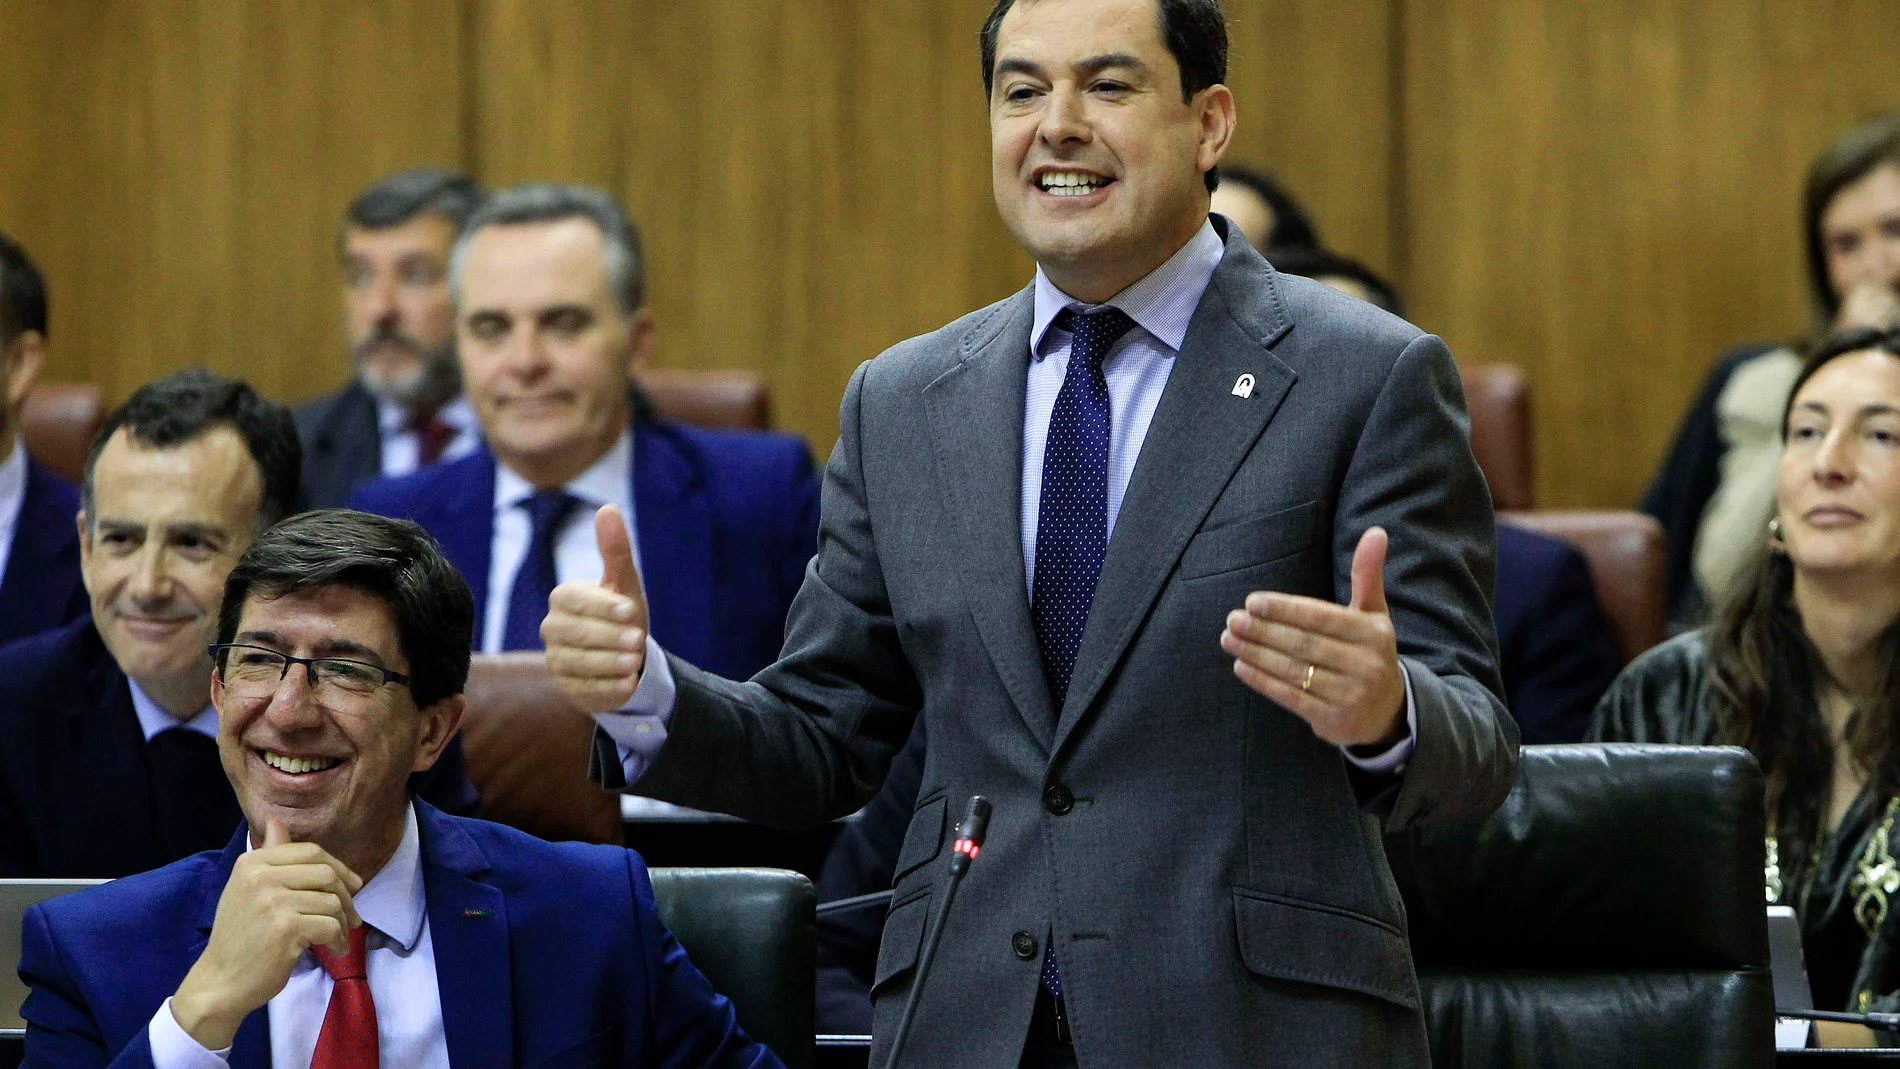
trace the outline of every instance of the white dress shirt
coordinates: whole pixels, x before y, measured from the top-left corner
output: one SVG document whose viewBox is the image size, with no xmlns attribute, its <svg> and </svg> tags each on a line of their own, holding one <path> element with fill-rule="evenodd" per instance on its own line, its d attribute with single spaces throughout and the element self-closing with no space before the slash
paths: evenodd
<svg viewBox="0 0 1900 1069">
<path fill-rule="evenodd" d="M 428 917 L 417 821 L 412 803 L 407 810 L 403 836 L 391 860 L 354 896 L 354 906 L 370 930 L 367 935 L 366 976 L 376 1014 L 380 1065 L 408 1069 L 450 1069 Z M 297 961 L 284 988 L 267 1003 L 272 1066 L 281 1067 L 310 1066 L 335 982 L 307 950 Z M 147 1028 L 155 1069 L 226 1069 L 230 1048 L 212 1051 L 195 1042 L 176 1022 L 167 998 Z"/>
<path fill-rule="evenodd" d="M 599 580 L 605 571 L 593 529 L 593 515 L 601 505 L 616 504 L 626 522 L 637 566 L 639 559 L 636 519 L 632 495 L 633 437 L 629 427 L 600 459 L 564 485 L 563 490 L 582 501 L 568 515 L 557 530 L 554 554 L 557 583 Z M 526 510 L 518 506 L 537 492 L 531 483 L 502 464 L 497 465 L 488 595 L 481 642 L 482 652 L 501 652 L 513 582 L 526 557 L 532 538 L 532 523 Z"/>
<path fill-rule="evenodd" d="M 137 681 L 127 677 L 134 709 L 146 740 L 149 741 L 160 732 L 175 728 L 182 728 L 197 732 L 215 740 L 218 732 L 218 720 L 215 707 L 208 703 L 204 709 L 187 720 L 180 720 L 162 708 L 142 690 Z"/>
<path fill-rule="evenodd" d="M 408 409 L 392 401 L 377 400 L 377 406 L 381 446 L 381 474 L 385 476 L 405 475 L 416 471 L 420 465 L 421 435 L 412 426 L 412 417 Z M 443 462 L 471 453 L 480 441 L 479 421 L 466 397 L 460 395 L 437 409 L 436 418 L 455 432 L 438 459 Z"/>
<path fill-rule="evenodd" d="M 1111 541 L 1125 491 L 1193 315 L 1224 253 L 1224 243 L 1210 223 L 1204 223 L 1192 239 L 1159 267 L 1100 306 L 1078 302 L 1058 289 L 1037 266 L 1024 419 L 1020 522 L 1025 571 L 1031 598 L 1044 452 L 1054 405 L 1069 363 L 1070 332 L 1052 326 L 1059 313 L 1069 307 L 1081 312 L 1111 305 L 1126 313 L 1137 325 L 1111 347 L 1103 363 L 1110 396 L 1110 449 L 1107 495 L 1107 522 Z M 616 713 L 596 714 L 596 719 L 616 742 L 628 783 L 634 783 L 660 750 L 676 697 L 676 685 L 662 653 L 650 641 L 646 666 L 633 700 Z M 1415 748 L 1416 714 L 1409 674 L 1400 662 L 1405 681 L 1408 736 L 1372 759 L 1341 750 L 1350 762 L 1369 771 L 1386 772 L 1400 770 Z"/>
<path fill-rule="evenodd" d="M 27 454 L 24 442 L 16 437 L 9 455 L 0 464 L 0 577 L 5 574 L 23 506 L 27 479 Z"/>
</svg>

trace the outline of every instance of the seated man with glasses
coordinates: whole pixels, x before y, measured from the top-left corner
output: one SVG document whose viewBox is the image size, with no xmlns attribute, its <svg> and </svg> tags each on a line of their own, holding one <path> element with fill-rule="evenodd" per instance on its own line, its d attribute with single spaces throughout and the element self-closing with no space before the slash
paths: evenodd
<svg viewBox="0 0 1900 1069">
<path fill-rule="evenodd" d="M 48 1066 L 325 1066 L 341 1069 L 476 1065 L 779 1066 L 779 1059 L 739 1030 L 729 1003 L 712 990 L 659 920 L 645 867 L 624 848 L 543 842 L 499 825 L 446 815 L 410 794 L 410 775 L 433 766 L 462 719 L 474 612 L 469 589 L 430 537 L 414 523 L 331 510 L 292 517 L 256 538 L 226 581 L 212 656 L 219 753 L 246 819 L 227 847 L 31 908 L 23 924 L 20 972 L 32 990 L 25 1004 L 27 1063 Z"/>
</svg>

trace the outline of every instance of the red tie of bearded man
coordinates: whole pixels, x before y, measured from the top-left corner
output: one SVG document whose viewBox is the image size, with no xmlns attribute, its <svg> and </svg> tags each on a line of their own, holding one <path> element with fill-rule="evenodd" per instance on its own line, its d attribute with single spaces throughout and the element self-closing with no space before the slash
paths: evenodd
<svg viewBox="0 0 1900 1069">
<path fill-rule="evenodd" d="M 312 1069 L 379 1069 L 379 1041 L 376 1014 L 366 976 L 366 926 L 360 924 L 350 930 L 348 955 L 338 958 L 322 946 L 311 946 L 311 953 L 333 980 L 333 989 L 311 1063 Z"/>
<path fill-rule="evenodd" d="M 414 421 L 411 428 L 418 434 L 418 466 L 427 467 L 439 461 L 448 446 L 456 436 L 455 428 L 439 419 L 435 412 L 430 413 Z"/>
</svg>

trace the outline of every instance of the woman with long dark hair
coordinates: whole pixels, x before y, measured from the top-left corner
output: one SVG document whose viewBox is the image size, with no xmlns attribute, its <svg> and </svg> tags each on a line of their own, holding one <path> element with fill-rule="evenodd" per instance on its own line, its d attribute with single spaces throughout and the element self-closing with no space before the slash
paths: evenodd
<svg viewBox="0 0 1900 1069">
<path fill-rule="evenodd" d="M 1765 773 L 1768 827 L 1766 889 L 1768 900 L 1794 906 L 1802 924 L 1809 976 L 1818 1007 L 1859 1011 L 1900 1009 L 1900 847 L 1893 838 L 1900 804 L 1900 526 L 1900 333 L 1864 328 L 1841 332 L 1817 348 L 1796 377 L 1782 425 L 1773 514 L 1741 576 L 1707 628 L 1684 634 L 1643 655 L 1625 670 L 1597 707 L 1591 734 L 1596 740 L 1741 745 L 1754 753 Z"/>
</svg>

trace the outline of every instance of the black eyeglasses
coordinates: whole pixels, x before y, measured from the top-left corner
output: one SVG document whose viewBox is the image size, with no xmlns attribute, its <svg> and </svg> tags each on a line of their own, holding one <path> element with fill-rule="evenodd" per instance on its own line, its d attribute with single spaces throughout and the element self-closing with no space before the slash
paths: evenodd
<svg viewBox="0 0 1900 1069">
<path fill-rule="evenodd" d="M 409 684 L 408 675 L 356 660 L 332 657 L 300 658 L 264 647 L 248 644 L 224 643 L 208 646 L 208 652 L 215 663 L 220 681 L 244 698 L 266 697 L 275 693 L 293 665 L 304 665 L 310 689 L 321 697 L 325 693 L 363 697 L 388 684 Z"/>
</svg>

